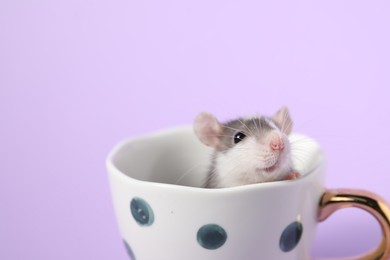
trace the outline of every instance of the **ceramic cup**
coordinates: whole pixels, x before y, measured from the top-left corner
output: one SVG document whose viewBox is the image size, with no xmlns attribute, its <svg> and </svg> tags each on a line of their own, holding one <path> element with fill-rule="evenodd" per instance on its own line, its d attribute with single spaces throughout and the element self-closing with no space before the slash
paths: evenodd
<svg viewBox="0 0 390 260">
<path fill-rule="evenodd" d="M 383 239 L 376 249 L 363 256 L 349 259 L 388 259 L 390 255 L 390 215 L 389 206 L 377 195 L 364 191 L 343 189 L 331 190 L 324 188 L 324 181 L 326 164 L 324 155 L 319 145 L 313 140 L 304 136 L 293 134 L 289 138 L 301 147 L 296 151 L 304 151 L 293 155 L 295 168 L 304 176 L 296 180 L 255 184 L 229 188 L 207 189 L 201 187 L 207 171 L 211 150 L 199 142 L 189 127 L 172 129 L 122 142 L 113 149 L 107 159 L 107 165 L 113 202 L 119 228 L 128 253 L 132 259 L 143 260 L 157 260 L 161 259 L 178 260 L 188 259 L 200 260 L 257 259 L 272 260 L 304 260 L 311 259 L 309 252 L 314 238 L 317 224 L 325 219 L 338 209 L 346 207 L 359 207 L 371 213 L 380 223 L 383 233 Z"/>
</svg>

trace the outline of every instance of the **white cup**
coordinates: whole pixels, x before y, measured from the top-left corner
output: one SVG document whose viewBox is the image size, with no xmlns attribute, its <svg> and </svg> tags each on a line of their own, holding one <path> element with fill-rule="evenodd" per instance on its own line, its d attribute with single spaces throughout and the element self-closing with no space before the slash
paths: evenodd
<svg viewBox="0 0 390 260">
<path fill-rule="evenodd" d="M 200 188 L 206 175 L 211 150 L 199 142 L 189 127 L 173 129 L 124 141 L 117 145 L 108 156 L 107 165 L 113 202 L 118 224 L 124 243 L 131 258 L 139 260 L 208 260 L 249 260 L 253 259 L 274 260 L 302 260 L 311 259 L 309 252 L 314 239 L 317 223 L 325 219 L 337 209 L 352 206 L 365 209 L 376 217 L 382 227 L 383 239 L 378 247 L 364 256 L 356 257 L 351 259 L 388 259 L 390 255 L 390 207 L 377 195 L 364 191 L 340 189 L 336 190 L 328 190 L 324 188 L 325 158 L 320 146 L 312 139 L 296 134 L 291 134 L 290 139 L 297 141 L 305 152 L 293 156 L 295 168 L 304 176 L 296 180 L 254 184 L 230 188 L 212 189 Z"/>
</svg>

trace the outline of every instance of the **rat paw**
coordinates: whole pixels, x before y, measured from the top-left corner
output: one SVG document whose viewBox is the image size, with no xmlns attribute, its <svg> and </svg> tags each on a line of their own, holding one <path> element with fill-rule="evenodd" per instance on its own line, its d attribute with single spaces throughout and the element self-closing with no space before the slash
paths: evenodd
<svg viewBox="0 0 390 260">
<path fill-rule="evenodd" d="M 294 171 L 290 173 L 283 179 L 286 180 L 293 180 L 297 179 L 301 177 L 301 174 L 297 172 Z"/>
</svg>

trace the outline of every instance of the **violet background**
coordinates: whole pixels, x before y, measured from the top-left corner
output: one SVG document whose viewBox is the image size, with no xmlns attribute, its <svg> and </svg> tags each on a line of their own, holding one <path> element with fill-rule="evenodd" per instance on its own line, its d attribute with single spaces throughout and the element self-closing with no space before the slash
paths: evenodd
<svg viewBox="0 0 390 260">
<path fill-rule="evenodd" d="M 0 259 L 128 259 L 114 218 L 105 166 L 105 158 L 110 149 L 122 139 L 178 125 L 191 124 L 198 111 L 211 111 L 222 119 L 256 113 L 272 114 L 283 104 L 289 105 L 295 123 L 295 131 L 314 137 L 321 143 L 329 159 L 327 187 L 346 187 L 372 190 L 390 201 L 389 176 L 390 46 L 390 3 L 386 1 L 297 1 L 213 0 L 184 1 L 84 0 L 53 1 L 1 0 L 0 6 Z M 368 213 L 355 209 L 347 209 L 338 212 L 319 226 L 317 239 L 312 250 L 314 256 L 345 256 L 364 252 L 378 244 L 380 237 L 380 227 Z"/>
</svg>

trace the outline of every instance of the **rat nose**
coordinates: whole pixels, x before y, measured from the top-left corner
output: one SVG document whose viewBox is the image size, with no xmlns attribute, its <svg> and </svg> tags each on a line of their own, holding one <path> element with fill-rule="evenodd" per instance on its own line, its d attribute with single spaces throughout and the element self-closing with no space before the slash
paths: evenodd
<svg viewBox="0 0 390 260">
<path fill-rule="evenodd" d="M 271 140 L 270 144 L 270 148 L 275 151 L 280 151 L 284 149 L 284 145 L 283 141 L 279 138 L 275 138 Z"/>
</svg>

